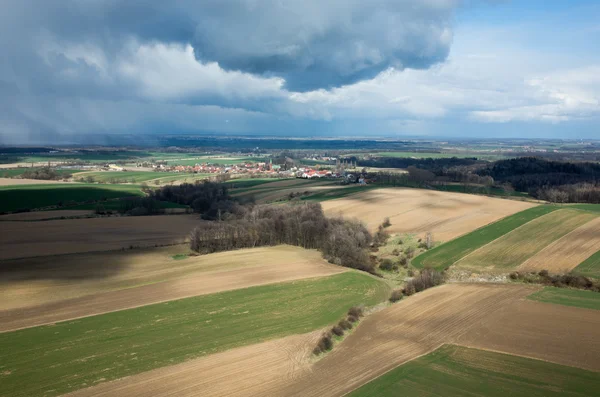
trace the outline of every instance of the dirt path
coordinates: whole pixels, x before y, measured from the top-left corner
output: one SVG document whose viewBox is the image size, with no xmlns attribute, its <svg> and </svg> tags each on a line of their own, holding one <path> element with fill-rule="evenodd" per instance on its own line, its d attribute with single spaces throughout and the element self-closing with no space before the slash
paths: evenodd
<svg viewBox="0 0 600 397">
<path fill-rule="evenodd" d="M 68 394 L 68 396 L 199 396 L 205 397 L 218 396 L 265 396 L 264 391 L 271 389 L 270 385 L 293 380 L 308 369 L 311 352 L 321 332 L 314 332 L 309 334 L 292 336 L 232 350 L 173 366 L 151 371 L 138 375 Z"/>
<path fill-rule="evenodd" d="M 57 300 L 50 303 L 43 303 L 42 294 L 37 294 L 40 304 L 0 311 L 0 332 L 2 332 L 115 311 L 166 301 L 248 287 L 336 274 L 346 271 L 344 268 L 328 264 L 317 251 L 310 251 L 295 247 L 284 246 L 235 251 L 190 258 L 184 268 L 172 273 L 160 272 L 152 278 L 145 280 L 146 285 L 110 291 L 110 287 L 117 288 L 118 283 L 101 285 L 108 291 L 85 295 L 76 298 Z M 58 297 L 66 297 L 80 292 L 77 283 L 73 283 L 73 291 L 69 291 L 69 287 L 48 289 L 47 293 L 58 290 Z M 19 295 L 26 294 L 26 287 L 19 293 L 18 287 L 5 289 L 12 295 L 7 297 L 18 299 Z M 166 281 L 162 280 L 169 277 L 176 277 Z M 3 288 L 2 296 L 6 293 Z"/>
<path fill-rule="evenodd" d="M 358 218 L 367 224 L 370 229 L 375 230 L 387 216 L 392 224 L 388 230 L 392 233 L 412 233 L 421 234 L 432 231 L 435 241 L 448 241 L 473 230 L 507 216 L 534 206 L 532 203 L 474 195 L 418 189 L 400 188 L 388 188 L 386 189 L 376 189 L 342 198 L 323 202 L 322 205 L 327 215 L 341 215 Z"/>
<path fill-rule="evenodd" d="M 545 269 L 551 272 L 569 272 L 592 255 L 600 250 L 600 217 L 588 222 L 561 238 L 552 243 L 520 265 L 519 270 L 533 271 Z"/>
</svg>

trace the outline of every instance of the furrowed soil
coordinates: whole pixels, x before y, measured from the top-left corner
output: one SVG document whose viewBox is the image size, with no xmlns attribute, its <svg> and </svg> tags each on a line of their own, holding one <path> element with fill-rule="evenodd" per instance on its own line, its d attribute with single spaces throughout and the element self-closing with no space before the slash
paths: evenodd
<svg viewBox="0 0 600 397">
<path fill-rule="evenodd" d="M 579 227 L 594 219 L 597 215 L 593 213 L 567 209 L 563 209 L 548 214 L 535 219 L 520 227 L 506 234 L 455 263 L 456 268 L 479 269 L 489 270 L 494 269 L 514 269 L 552 243 L 573 231 Z"/>
<path fill-rule="evenodd" d="M 195 215 L 171 215 L 169 216 L 119 217 L 65 220 L 53 220 L 35 223 L 6 221 L 0 223 L 0 260 L 15 258 L 31 257 L 95 251 L 105 251 L 135 247 L 148 247 L 159 245 L 175 244 L 184 242 L 193 228 L 200 225 L 202 221 Z"/>
<path fill-rule="evenodd" d="M 95 214 L 93 210 L 58 210 L 54 211 L 45 211 L 27 212 L 10 214 L 0 215 L 0 221 L 37 221 L 42 220 L 55 219 L 63 217 L 82 217 L 91 215 Z"/>
<path fill-rule="evenodd" d="M 137 374 L 235 348 L 293 335 L 311 332 L 336 322 L 346 313 L 349 307 L 362 304 L 371 306 L 383 301 L 389 296 L 390 287 L 376 278 L 356 272 L 346 272 L 341 274 L 326 277 L 260 286 L 177 300 L 44 326 L 31 328 L 0 334 L 0 363 L 3 377 L 0 383 L 0 395 L 58 395 L 103 382 Z"/>
<path fill-rule="evenodd" d="M 175 396 L 188 397 L 201 395 L 204 397 L 262 395 L 263 391 L 269 388 L 269 384 L 281 382 L 283 380 L 291 381 L 309 369 L 312 350 L 322 333 L 317 331 L 309 334 L 297 335 L 231 350 L 169 367 L 162 368 L 112 382 L 105 383 L 69 394 L 74 397 L 97 396 Z"/>
<path fill-rule="evenodd" d="M 1 332 L 88 316 L 166 301 L 248 287 L 301 279 L 327 276 L 343 272 L 347 269 L 327 263 L 318 251 L 288 246 L 267 247 L 226 252 L 175 260 L 171 257 L 186 251 L 185 245 L 134 252 L 113 252 L 24 259 L 5 262 L 0 268 L 0 328 Z"/>
<path fill-rule="evenodd" d="M 420 189 L 398 188 L 386 188 L 384 189 L 375 189 L 338 199 L 323 202 L 322 206 L 328 216 L 340 215 L 356 218 L 363 221 L 371 230 L 375 230 L 383 221 L 386 217 L 390 218 L 391 226 L 387 229 L 392 233 L 408 233 L 423 234 L 431 231 L 435 241 L 448 241 L 499 219 L 534 206 L 532 203 L 456 193 L 444 192 Z"/>
<path fill-rule="evenodd" d="M 378 377 L 402 364 L 433 351 L 444 344 L 455 343 L 535 358 L 600 372 L 600 341 L 596 331 L 600 325 L 600 312 L 534 302 L 524 299 L 539 288 L 533 286 L 503 285 L 446 284 L 415 295 L 369 316 L 341 343 L 325 356 L 309 365 L 295 366 L 288 376 L 272 373 L 270 356 L 265 355 L 262 361 L 240 361 L 226 366 L 216 377 L 204 376 L 202 372 L 194 372 L 194 368 L 208 364 L 208 357 L 164 369 L 166 376 L 158 378 L 164 382 L 150 380 L 164 372 L 141 374 L 81 391 L 82 396 L 126 396 L 131 394 L 160 396 L 187 395 L 234 396 L 272 395 L 291 396 L 341 396 Z M 262 380 L 261 386 L 254 382 L 247 390 L 248 380 L 255 377 Z M 242 370 L 244 379 L 238 384 L 236 380 Z M 290 367 L 296 362 L 290 359 Z"/>
<path fill-rule="evenodd" d="M 532 271 L 545 269 L 554 273 L 565 273 L 572 270 L 587 259 L 600 250 L 600 216 L 574 230 L 570 233 L 552 243 L 519 266 L 518 270 Z"/>
</svg>

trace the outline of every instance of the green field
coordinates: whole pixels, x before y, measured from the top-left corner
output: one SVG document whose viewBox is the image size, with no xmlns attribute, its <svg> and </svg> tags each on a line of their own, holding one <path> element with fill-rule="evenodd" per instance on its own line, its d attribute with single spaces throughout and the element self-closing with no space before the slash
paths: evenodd
<svg viewBox="0 0 600 397">
<path fill-rule="evenodd" d="M 581 290 L 550 287 L 545 287 L 545 288 L 529 296 L 528 299 L 543 302 L 591 309 L 600 310 L 600 293 L 591 291 Z"/>
<path fill-rule="evenodd" d="M 597 278 L 600 278 L 600 251 L 590 257 L 580 264 L 574 269 L 573 268 L 573 273 L 582 274 L 580 275 Z"/>
<path fill-rule="evenodd" d="M 99 171 L 95 172 L 87 172 L 74 175 L 74 179 L 79 180 L 83 180 L 88 177 L 92 177 L 96 182 L 111 183 L 138 183 L 160 178 L 162 177 L 177 176 L 183 176 L 179 173 L 162 172 L 146 171 Z"/>
<path fill-rule="evenodd" d="M 430 267 L 440 270 L 446 269 L 460 259 L 479 248 L 497 239 L 516 228 L 525 224 L 539 217 L 559 209 L 559 207 L 547 205 L 534 207 L 510 216 L 486 226 L 446 243 L 432 249 L 418 256 L 412 261 L 412 265 L 418 268 Z"/>
<path fill-rule="evenodd" d="M 561 209 L 533 220 L 518 228 L 506 234 L 489 244 L 456 262 L 455 266 L 459 268 L 475 269 L 480 268 L 510 269 L 518 266 L 550 244 L 589 221 L 595 218 L 598 214 L 570 209 Z"/>
<path fill-rule="evenodd" d="M 472 396 L 504 397 L 509 396 L 597 396 L 600 389 L 600 373 L 528 358 L 452 345 L 444 345 L 432 353 L 400 366 L 350 393 L 348 397 L 368 397 L 429 396 L 433 397 Z"/>
<path fill-rule="evenodd" d="M 350 195 L 359 193 L 379 188 L 386 187 L 384 186 L 377 186 L 349 185 L 342 188 L 338 187 L 330 190 L 323 190 L 311 195 L 300 198 L 303 200 L 310 201 L 314 201 L 321 202 L 345 197 Z"/>
<path fill-rule="evenodd" d="M 361 304 L 372 305 L 387 299 L 390 290 L 386 283 L 355 271 L 328 277 L 256 287 L 184 299 L 44 326 L 0 334 L 0 396 L 57 395 L 95 384 L 100 380 L 108 381 L 240 346 L 315 330 L 339 321 L 351 306 Z"/>
<path fill-rule="evenodd" d="M 575 208 L 581 210 L 593 212 L 600 212 L 600 204 L 568 204 L 563 207 L 568 208 Z"/>
<path fill-rule="evenodd" d="M 34 209 L 58 205 L 60 203 L 66 206 L 69 202 L 76 203 L 83 203 L 87 201 L 95 201 L 107 199 L 113 199 L 131 196 L 144 196 L 139 186 L 133 185 L 102 185 L 75 183 L 64 183 L 62 184 L 13 185 L 11 186 L 0 186 L 0 212 L 7 212 L 16 211 L 22 209 Z"/>
</svg>

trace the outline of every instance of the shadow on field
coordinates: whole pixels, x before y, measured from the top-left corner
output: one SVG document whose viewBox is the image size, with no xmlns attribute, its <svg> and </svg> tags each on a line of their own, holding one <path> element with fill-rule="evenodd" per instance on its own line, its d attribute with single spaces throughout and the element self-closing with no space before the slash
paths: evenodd
<svg viewBox="0 0 600 397">
<path fill-rule="evenodd" d="M 58 255 L 5 260 L 0 263 L 0 279 L 3 283 L 34 280 L 77 280 L 107 278 L 116 276 L 127 268 L 131 254 L 118 251 L 118 255 L 113 252 Z"/>
</svg>

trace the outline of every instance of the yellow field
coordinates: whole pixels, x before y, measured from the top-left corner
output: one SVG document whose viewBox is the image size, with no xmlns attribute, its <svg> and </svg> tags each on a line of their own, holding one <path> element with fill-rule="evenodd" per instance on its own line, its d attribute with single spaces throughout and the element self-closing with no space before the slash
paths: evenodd
<svg viewBox="0 0 600 397">
<path fill-rule="evenodd" d="M 328 216 L 342 215 L 346 217 L 357 218 L 362 221 L 373 231 L 382 223 L 386 217 L 390 218 L 391 226 L 388 230 L 392 233 L 410 233 L 423 234 L 427 232 L 432 232 L 435 241 L 447 241 L 502 218 L 536 205 L 531 203 L 480 196 L 420 189 L 400 188 L 387 188 L 371 190 L 342 198 L 323 202 L 322 206 Z"/>
<path fill-rule="evenodd" d="M 540 270 L 544 269 L 553 272 L 564 273 L 572 270 L 581 263 L 600 250 L 600 217 L 599 217 L 588 222 L 561 238 L 555 241 L 519 266 L 519 270 L 532 271 Z"/>
<path fill-rule="evenodd" d="M 484 246 L 456 262 L 455 266 L 459 268 L 480 269 L 509 269 L 517 267 L 555 241 L 595 218 L 597 214 L 568 209 L 556 211 L 535 219 Z"/>
</svg>

